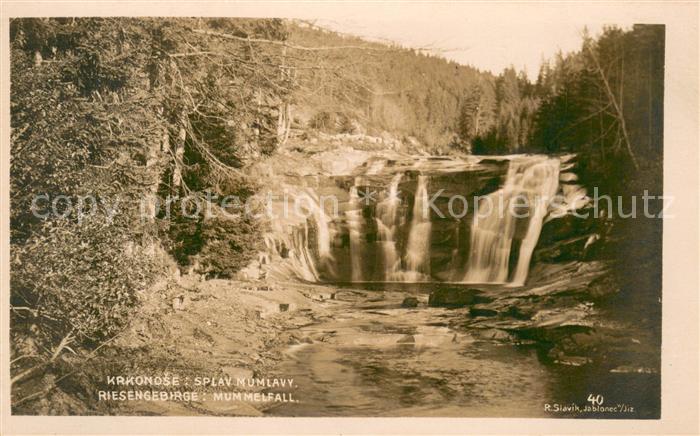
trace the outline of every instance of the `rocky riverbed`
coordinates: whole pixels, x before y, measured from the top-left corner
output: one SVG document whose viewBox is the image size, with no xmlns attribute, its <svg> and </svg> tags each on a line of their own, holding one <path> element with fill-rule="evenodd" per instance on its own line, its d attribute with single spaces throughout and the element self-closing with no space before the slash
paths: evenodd
<svg viewBox="0 0 700 436">
<path fill-rule="evenodd" d="M 242 386 L 234 392 L 284 394 L 295 401 L 225 400 L 213 398 L 222 386 L 192 387 L 205 395 L 196 401 L 129 401 L 110 404 L 110 413 L 136 415 L 305 416 L 548 416 L 544 403 L 585 403 L 588 393 L 603 394 L 608 400 L 636 405 L 635 417 L 652 417 L 659 388 L 656 338 L 638 323 L 610 315 L 600 299 L 617 291 L 608 280 L 609 266 L 601 262 L 572 262 L 562 265 L 541 266 L 535 269 L 532 283 L 519 289 L 494 286 L 471 287 L 459 284 L 357 284 L 321 285 L 269 280 L 248 281 L 212 280 L 183 276 L 178 283 L 162 284 L 145 307 L 145 312 L 103 357 L 113 362 L 112 371 L 133 374 L 176 374 L 182 378 L 293 380 L 292 387 Z"/>
</svg>

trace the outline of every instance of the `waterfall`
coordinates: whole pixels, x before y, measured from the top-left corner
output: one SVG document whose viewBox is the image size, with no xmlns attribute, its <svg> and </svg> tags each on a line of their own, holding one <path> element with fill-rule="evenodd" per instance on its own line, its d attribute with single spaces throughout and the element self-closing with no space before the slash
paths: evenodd
<svg viewBox="0 0 700 436">
<path fill-rule="evenodd" d="M 495 209 L 494 205 L 504 204 L 505 191 L 497 191 L 480 200 L 477 211 L 474 215 L 471 231 L 470 253 L 467 268 L 467 272 L 463 281 L 470 283 L 504 283 L 507 277 L 508 269 L 508 264 L 514 228 L 514 221 L 512 216 L 507 213 L 503 216 L 499 216 L 500 212 Z M 490 213 L 484 217 L 485 210 L 488 205 Z"/>
<path fill-rule="evenodd" d="M 518 261 L 511 284 L 515 286 L 523 286 L 527 277 L 531 258 L 539 237 L 549 204 L 558 190 L 560 163 L 558 159 L 547 159 L 534 165 L 528 169 L 523 177 L 523 190 L 527 197 L 531 215 L 526 234 L 521 243 Z"/>
<path fill-rule="evenodd" d="M 309 250 L 305 248 L 309 239 L 309 231 L 308 224 L 304 223 L 303 232 L 296 232 L 295 237 L 294 246 L 300 251 L 295 257 L 294 253 L 290 253 L 290 257 L 295 261 L 296 261 L 297 271 L 302 272 L 302 276 L 305 280 L 314 281 L 318 280 L 319 275 L 312 257 L 309 252 Z"/>
<path fill-rule="evenodd" d="M 429 201 L 427 187 L 427 176 L 423 175 L 419 175 L 415 196 L 411 226 L 409 233 L 405 257 L 405 261 L 407 270 L 404 274 L 404 281 L 416 281 L 429 279 L 430 273 L 430 248 L 431 224 L 428 206 Z"/>
<path fill-rule="evenodd" d="M 464 282 L 501 284 L 506 282 L 508 278 L 511 250 L 518 220 L 527 219 L 527 229 L 520 245 L 518 260 L 510 285 L 517 286 L 523 285 L 526 279 L 532 254 L 540 234 L 542 223 L 550 201 L 558 189 L 559 160 L 537 157 L 514 158 L 510 163 L 503 188 L 481 199 L 472 222 L 470 252 Z"/>
<path fill-rule="evenodd" d="M 358 186 L 361 181 L 359 177 L 355 179 L 355 183 L 350 189 L 350 196 L 349 205 L 350 209 L 346 213 L 347 223 L 349 232 L 351 264 L 351 278 L 353 282 L 359 282 L 364 280 L 362 257 L 363 245 L 362 239 L 363 235 L 364 220 L 362 207 L 358 191 Z"/>
<path fill-rule="evenodd" d="M 304 221 L 290 220 L 286 225 L 298 229 L 290 245 L 294 250 L 294 268 L 303 272 L 295 274 L 307 280 L 348 281 L 356 282 L 373 281 L 402 282 L 452 281 L 464 283 L 521 286 L 526 283 L 530 265 L 543 225 L 551 216 L 550 201 L 560 189 L 559 182 L 562 165 L 559 159 L 541 155 L 516 155 L 512 156 L 467 159 L 410 157 L 373 160 L 358 169 L 349 181 L 346 175 L 318 183 L 311 189 L 307 184 L 299 195 L 308 198 Z M 404 206 L 402 200 L 412 200 L 403 195 L 399 198 L 400 188 L 415 184 L 412 205 Z M 333 196 L 340 200 L 332 214 L 319 200 Z M 477 197 L 479 201 L 472 210 L 452 201 L 458 194 L 471 205 Z M 435 201 L 436 213 L 431 210 L 428 184 L 433 192 L 444 191 Z M 564 184 L 562 190 L 579 196 L 580 187 Z M 455 203 L 463 214 L 458 217 L 448 215 Z M 575 176 L 567 175 L 569 181 Z"/>
<path fill-rule="evenodd" d="M 332 254 L 330 248 L 331 231 L 330 230 L 330 220 L 317 195 L 307 190 L 304 195 L 308 200 L 308 205 L 312 216 L 316 225 L 316 234 L 318 255 L 323 260 L 332 260 Z"/>
<path fill-rule="evenodd" d="M 403 175 L 402 173 L 397 173 L 391 180 L 387 196 L 384 200 L 377 204 L 377 216 L 376 220 L 378 229 L 378 241 L 381 245 L 382 255 L 384 270 L 384 280 L 389 281 L 397 280 L 401 265 L 401 260 L 398 254 L 396 243 L 396 234 L 398 226 L 398 209 L 400 202 L 398 195 L 398 188 Z"/>
</svg>

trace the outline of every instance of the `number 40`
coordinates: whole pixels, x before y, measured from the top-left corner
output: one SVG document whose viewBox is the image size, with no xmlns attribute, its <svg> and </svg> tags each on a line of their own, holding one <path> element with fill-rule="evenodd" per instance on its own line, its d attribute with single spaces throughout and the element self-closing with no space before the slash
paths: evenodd
<svg viewBox="0 0 700 436">
<path fill-rule="evenodd" d="M 593 404 L 594 405 L 602 405 L 604 401 L 604 397 L 603 396 L 599 394 L 597 395 L 589 394 L 587 401 Z"/>
</svg>

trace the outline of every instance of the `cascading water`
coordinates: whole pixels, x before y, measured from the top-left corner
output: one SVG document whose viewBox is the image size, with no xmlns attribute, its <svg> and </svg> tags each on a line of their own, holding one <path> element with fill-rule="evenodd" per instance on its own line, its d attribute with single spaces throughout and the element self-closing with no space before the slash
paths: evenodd
<svg viewBox="0 0 700 436">
<path fill-rule="evenodd" d="M 337 189 L 348 184 L 346 176 L 324 188 L 335 195 L 340 192 L 340 216 L 329 217 L 324 210 L 313 201 L 309 220 L 313 220 L 313 227 L 304 226 L 298 235 L 314 248 L 315 259 L 309 259 L 309 253 L 301 252 L 300 266 L 308 265 L 309 272 L 304 278 L 317 277 L 319 281 L 371 281 L 404 282 L 449 281 L 520 286 L 526 281 L 531 260 L 544 222 L 549 216 L 549 201 L 558 193 L 561 167 L 559 159 L 545 156 L 472 157 L 467 160 L 440 158 L 407 158 L 403 161 L 373 161 L 357 171 L 344 195 Z M 446 211 L 450 197 L 456 194 L 466 197 L 471 205 L 475 196 L 480 198 L 477 208 L 456 217 L 431 212 L 437 210 Z M 401 190 L 414 192 L 412 207 L 402 207 Z M 431 196 L 447 188 L 447 193 Z"/>
<path fill-rule="evenodd" d="M 319 275 L 312 257 L 308 250 L 301 249 L 299 255 L 292 257 L 297 260 L 299 264 L 298 266 L 301 271 L 307 270 L 309 273 L 305 279 L 309 280 L 313 279 L 318 280 Z M 309 240 L 309 226 L 305 222 L 303 232 L 297 232 L 295 236 L 295 246 L 302 247 L 305 242 Z"/>
<path fill-rule="evenodd" d="M 309 211 L 315 222 L 316 231 L 317 247 L 319 257 L 325 261 L 332 259 L 332 254 L 330 248 L 331 233 L 330 228 L 330 220 L 318 196 L 307 190 L 305 193 L 308 200 Z"/>
<path fill-rule="evenodd" d="M 480 200 L 477 212 L 474 216 L 471 231 L 471 238 L 470 251 L 466 275 L 462 281 L 472 283 L 504 283 L 507 277 L 508 269 L 508 264 L 514 229 L 514 219 L 509 213 L 499 217 L 500 212 L 494 209 L 504 202 L 504 197 L 508 197 L 509 189 L 491 194 Z M 488 215 L 481 217 L 487 207 L 490 209 Z"/>
<path fill-rule="evenodd" d="M 559 185 L 560 162 L 556 159 L 547 159 L 528 168 L 523 176 L 521 190 L 527 196 L 530 207 L 530 219 L 526 234 L 521 243 L 518 261 L 511 284 L 515 286 L 522 286 L 526 281 L 531 258 L 539 237 L 549 204 L 556 193 Z"/>
<path fill-rule="evenodd" d="M 349 209 L 346 213 L 347 224 L 349 232 L 351 263 L 351 277 L 353 282 L 359 282 L 364 280 L 363 270 L 362 255 L 363 248 L 362 235 L 364 224 L 364 220 L 362 208 L 358 191 L 358 186 L 361 180 L 360 178 L 356 178 L 355 183 L 350 189 Z"/>
<path fill-rule="evenodd" d="M 510 162 L 504 187 L 482 199 L 474 216 L 471 232 L 470 254 L 464 282 L 501 284 L 507 282 L 512 244 L 518 220 L 528 219 L 527 231 L 520 246 L 518 260 L 511 284 L 517 286 L 523 285 L 527 277 L 531 256 L 540 234 L 543 219 L 550 201 L 556 193 L 558 185 L 559 163 L 557 159 L 536 159 L 529 158 L 515 159 Z"/>
<path fill-rule="evenodd" d="M 334 265 L 335 261 L 331 248 L 331 242 L 336 233 L 333 221 L 325 209 L 318 194 L 309 188 L 295 189 L 289 186 L 284 187 L 289 190 L 285 196 L 268 204 L 268 212 L 279 218 L 271 221 L 272 231 L 266 234 L 265 243 L 268 254 L 288 258 L 288 262 L 278 273 L 287 277 L 292 275 L 304 280 L 313 282 L 322 280 L 319 270 L 334 273 Z M 290 200 L 294 200 L 294 205 L 290 205 Z"/>
<path fill-rule="evenodd" d="M 398 220 L 398 211 L 400 203 L 399 192 L 399 185 L 403 177 L 403 173 L 398 173 L 392 178 L 386 198 L 377 205 L 377 214 L 378 242 L 381 243 L 384 281 L 393 281 L 398 280 L 398 274 L 401 268 L 401 260 L 397 248 L 396 233 L 400 224 Z"/>
<path fill-rule="evenodd" d="M 424 175 L 419 175 L 415 196 L 412 219 L 408 239 L 405 257 L 406 270 L 404 274 L 404 281 L 419 281 L 428 280 L 430 276 L 430 263 L 431 223 L 429 212 L 429 200 L 427 186 L 427 182 L 428 178 Z"/>
</svg>

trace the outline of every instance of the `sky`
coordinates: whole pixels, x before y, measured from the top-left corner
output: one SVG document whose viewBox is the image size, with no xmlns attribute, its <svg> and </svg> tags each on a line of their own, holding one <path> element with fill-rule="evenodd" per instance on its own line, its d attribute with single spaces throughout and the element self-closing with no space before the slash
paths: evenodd
<svg viewBox="0 0 700 436">
<path fill-rule="evenodd" d="M 501 1 L 467 0 L 463 1 L 409 1 L 386 0 L 322 1 L 308 0 L 303 2 L 234 2 L 229 5 L 235 16 L 295 18 L 313 22 L 322 27 L 371 39 L 388 40 L 404 46 L 423 49 L 429 47 L 449 59 L 498 74 L 511 65 L 520 70 L 525 69 L 531 81 L 536 78 L 542 60 L 552 58 L 559 49 L 565 52 L 580 50 L 582 30 L 586 27 L 592 36 L 599 34 L 605 25 L 614 25 L 627 29 L 634 23 L 659 23 L 663 13 L 656 2 L 630 2 L 618 1 L 590 2 L 557 0 L 545 1 L 523 0 Z"/>
<path fill-rule="evenodd" d="M 429 16 L 411 18 L 402 20 L 393 20 L 389 17 L 374 16 L 340 17 L 332 19 L 319 19 L 314 22 L 322 27 L 371 39 L 394 42 L 404 46 L 425 49 L 462 64 L 469 65 L 498 74 L 506 68 L 512 65 L 518 70 L 525 70 L 531 80 L 536 80 L 539 68 L 543 60 L 550 59 L 560 50 L 564 53 L 581 49 L 583 28 L 587 28 L 590 34 L 595 35 L 602 31 L 603 25 L 583 23 L 576 25 L 555 22 L 535 23 L 529 21 L 502 23 L 485 21 L 477 17 L 441 15 L 439 19 L 433 19 Z M 623 22 L 620 27 L 628 27 Z"/>
<path fill-rule="evenodd" d="M 498 74 L 512 64 L 518 70 L 525 69 L 531 80 L 536 78 L 542 60 L 552 58 L 559 49 L 566 53 L 581 48 L 582 30 L 587 27 L 591 35 L 599 34 L 605 24 L 628 28 L 632 23 L 649 21 L 655 10 L 646 4 L 637 4 L 632 8 L 616 4 L 599 4 L 552 2 L 491 3 L 474 1 L 468 2 L 426 2 L 414 3 L 385 0 L 381 2 L 360 2 L 304 3 L 304 7 L 282 3 L 267 11 L 271 15 L 309 20 L 322 27 L 371 39 L 388 40 L 404 46 L 416 48 L 431 48 L 446 58 Z"/>
</svg>

